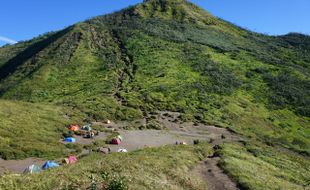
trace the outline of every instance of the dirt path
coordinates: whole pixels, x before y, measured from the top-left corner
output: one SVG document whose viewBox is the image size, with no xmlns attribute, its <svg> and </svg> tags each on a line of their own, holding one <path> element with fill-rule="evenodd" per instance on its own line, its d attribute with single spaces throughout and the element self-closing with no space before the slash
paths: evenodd
<svg viewBox="0 0 310 190">
<path fill-rule="evenodd" d="M 193 169 L 192 174 L 200 177 L 201 179 L 206 181 L 208 185 L 208 190 L 238 190 L 236 183 L 235 183 L 218 167 L 218 163 L 220 159 L 219 157 L 215 157 L 213 158 L 209 158 L 202 162 Z"/>
<path fill-rule="evenodd" d="M 112 123 L 107 125 L 100 123 L 92 123 L 96 125 L 101 125 L 106 128 L 118 129 L 120 133 L 124 138 L 123 142 L 119 145 L 108 145 L 114 153 L 120 148 L 124 148 L 131 151 L 148 147 L 157 147 L 165 145 L 174 144 L 178 141 L 179 142 L 184 141 L 191 145 L 195 139 L 205 140 L 209 142 L 214 146 L 219 145 L 225 142 L 234 142 L 242 139 L 241 138 L 225 129 L 191 122 L 181 122 L 179 119 L 180 113 L 172 112 L 160 112 L 155 117 L 160 124 L 166 127 L 166 130 L 122 130 L 127 123 L 121 122 Z M 218 165 L 220 158 L 216 156 L 211 156 L 197 165 L 191 172 L 194 175 L 198 177 L 207 183 L 210 190 L 238 190 L 237 185 L 221 169 Z M 0 176 L 6 171 L 10 171 L 16 173 L 22 173 L 27 166 L 34 164 L 42 165 L 44 161 L 37 159 L 30 158 L 25 160 L 0 160 Z M 105 140 L 109 136 L 105 133 L 99 133 L 101 134 L 94 139 L 84 139 L 81 137 L 77 137 L 77 143 L 85 145 L 86 144 L 90 144 L 95 140 Z M 146 124 L 146 119 L 140 121 L 141 124 Z M 82 154 L 86 154 L 89 152 L 85 150 Z"/>
<path fill-rule="evenodd" d="M 232 133 L 225 129 L 201 124 L 196 124 L 191 122 L 187 122 L 183 123 L 179 120 L 180 113 L 172 112 L 160 112 L 160 113 L 157 119 L 163 125 L 175 133 L 181 134 L 189 136 L 205 138 L 207 140 L 215 147 L 224 143 L 235 142 L 243 139 L 238 136 Z M 209 190 L 238 190 L 237 184 L 218 166 L 221 158 L 216 155 L 212 155 L 207 158 L 196 166 L 191 172 L 195 176 L 199 177 L 201 180 L 206 181 Z"/>
</svg>

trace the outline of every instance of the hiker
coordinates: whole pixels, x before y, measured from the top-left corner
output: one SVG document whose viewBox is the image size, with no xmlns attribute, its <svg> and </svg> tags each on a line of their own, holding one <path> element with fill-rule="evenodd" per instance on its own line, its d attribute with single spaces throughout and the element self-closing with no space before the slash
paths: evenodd
<svg viewBox="0 0 310 190">
<path fill-rule="evenodd" d="M 91 138 L 94 138 L 95 134 L 92 130 L 91 133 Z"/>
</svg>

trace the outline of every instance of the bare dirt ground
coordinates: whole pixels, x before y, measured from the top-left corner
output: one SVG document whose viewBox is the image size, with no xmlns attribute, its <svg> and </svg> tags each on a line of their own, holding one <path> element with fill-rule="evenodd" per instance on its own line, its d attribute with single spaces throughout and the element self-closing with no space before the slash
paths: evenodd
<svg viewBox="0 0 310 190">
<path fill-rule="evenodd" d="M 217 165 L 220 159 L 219 157 L 215 157 L 213 158 L 209 158 L 205 160 L 198 165 L 192 170 L 192 174 L 197 176 L 201 178 L 203 180 L 207 181 L 208 186 L 208 190 L 238 190 L 236 183 L 231 180 Z"/>
<path fill-rule="evenodd" d="M 40 159 L 34 158 L 26 158 L 28 159 L 20 160 L 6 160 L 0 159 L 0 175 L 2 175 L 8 172 L 19 173 L 24 173 L 22 172 L 26 169 L 25 168 L 33 164 L 38 165 L 40 166 L 44 164 L 44 161 Z"/>
<path fill-rule="evenodd" d="M 178 119 L 180 114 L 175 112 L 161 112 L 158 117 L 158 121 L 165 126 L 170 130 L 175 133 L 181 134 L 197 138 L 198 137 L 204 138 L 210 142 L 215 148 L 219 145 L 224 143 L 235 142 L 243 139 L 223 128 L 219 128 L 214 126 L 209 126 L 201 124 L 195 124 L 191 122 L 182 123 Z M 237 184 L 226 174 L 224 172 L 219 166 L 220 156 L 219 158 L 217 154 L 210 156 L 196 166 L 191 172 L 193 175 L 198 177 L 202 180 L 207 182 L 209 190 L 238 190 Z"/>
<path fill-rule="evenodd" d="M 165 130 L 122 130 L 129 123 L 125 122 L 113 122 L 109 124 L 104 124 L 99 122 L 95 122 L 92 124 L 103 127 L 106 129 L 117 130 L 124 138 L 123 142 L 119 145 L 109 145 L 110 149 L 114 152 L 121 148 L 125 148 L 129 151 L 133 151 L 138 149 L 142 149 L 146 147 L 157 147 L 165 145 L 175 144 L 177 142 L 187 142 L 188 144 L 192 144 L 194 140 L 198 139 L 207 141 L 214 146 L 219 145 L 225 142 L 232 142 L 241 140 L 241 138 L 225 129 L 191 122 L 181 122 L 179 118 L 180 113 L 174 112 L 159 112 L 155 116 L 157 121 L 163 126 L 165 126 Z M 210 190 L 234 190 L 238 189 L 236 184 L 221 169 L 218 165 L 220 158 L 215 155 L 207 158 L 196 166 L 191 172 L 194 175 L 206 182 Z M 23 160 L 0 160 L 0 175 L 1 175 L 8 171 L 15 173 L 22 173 L 26 167 L 32 164 L 42 165 L 45 161 L 38 159 L 31 158 Z M 97 140 L 105 140 L 109 134 L 101 132 L 100 134 L 93 139 L 86 139 L 76 136 L 77 143 L 84 145 L 90 144 Z M 140 124 L 146 124 L 147 119 L 136 121 Z M 87 154 L 88 151 L 84 150 L 83 154 Z"/>
<path fill-rule="evenodd" d="M 86 145 L 91 144 L 97 140 L 105 140 L 107 137 L 108 136 L 107 133 L 100 132 L 98 136 L 95 136 L 95 138 L 84 138 L 81 136 L 74 136 L 74 138 L 76 138 L 78 144 Z"/>
</svg>

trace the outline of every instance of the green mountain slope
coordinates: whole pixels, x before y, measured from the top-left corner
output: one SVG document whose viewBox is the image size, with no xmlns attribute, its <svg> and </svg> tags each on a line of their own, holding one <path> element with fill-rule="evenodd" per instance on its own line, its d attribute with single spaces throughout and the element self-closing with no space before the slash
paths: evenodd
<svg viewBox="0 0 310 190">
<path fill-rule="evenodd" d="M 78 115 L 84 115 L 91 120 L 100 120 L 106 118 L 131 121 L 145 117 L 151 112 L 167 110 L 182 113 L 181 120 L 200 122 L 227 128 L 253 141 L 268 145 L 268 151 L 261 154 L 268 154 L 270 149 L 283 148 L 289 152 L 279 154 L 282 159 L 291 160 L 290 154 L 300 154 L 302 162 L 308 163 L 310 150 L 310 36 L 292 33 L 284 36 L 269 36 L 251 32 L 215 17 L 189 2 L 182 0 L 148 0 L 141 4 L 107 15 L 99 16 L 57 32 L 48 34 L 27 42 L 0 48 L 0 97 L 6 101 L 15 100 L 66 109 L 73 108 Z M 245 179 L 236 169 L 240 163 L 233 159 L 238 145 L 231 145 L 222 152 L 227 155 L 225 168 L 236 178 Z M 244 156 L 255 157 L 255 153 L 243 151 Z M 257 168 L 262 158 L 253 158 Z M 251 180 L 246 179 L 246 186 L 255 189 L 251 184 Z M 22 151 L 24 156 L 29 156 L 28 151 Z M 272 164 L 278 166 L 279 159 Z"/>
<path fill-rule="evenodd" d="M 144 3 L 109 15 L 97 17 L 37 40 L 5 63 L 0 69 L 1 82 L 0 87 L 1 96 L 6 99 L 14 99 L 33 102 L 47 102 L 75 107 L 88 114 L 90 118 L 101 119 L 106 117 L 129 120 L 142 117 L 147 112 L 158 110 L 167 110 L 183 112 L 184 119 L 194 120 L 230 127 L 240 133 L 258 136 L 262 139 L 279 142 L 296 150 L 309 152 L 309 106 L 310 102 L 309 61 L 309 37 L 297 34 L 275 37 L 261 35 L 244 30 L 214 17 L 190 3 L 183 1 L 161 1 L 157 0 Z M 264 132 L 259 131 L 261 127 L 267 128 Z M 260 121 L 258 127 L 256 121 Z"/>
<path fill-rule="evenodd" d="M 65 132 L 63 125 L 64 126 L 79 120 L 83 115 L 69 109 L 50 105 L 38 104 L 34 104 L 14 101 L 0 100 L 0 119 L 1 123 L 0 130 L 1 133 L 0 138 L 0 154 L 2 159 L 10 159 L 19 158 L 36 157 L 57 158 L 70 153 L 68 148 L 74 149 L 79 147 L 67 147 L 63 144 L 59 144 L 59 140 L 62 136 L 62 133 Z"/>
</svg>

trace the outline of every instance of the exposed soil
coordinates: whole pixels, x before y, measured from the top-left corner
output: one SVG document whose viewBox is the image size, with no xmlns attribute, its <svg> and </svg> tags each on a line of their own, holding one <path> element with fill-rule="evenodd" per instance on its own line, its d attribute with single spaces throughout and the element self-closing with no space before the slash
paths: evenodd
<svg viewBox="0 0 310 190">
<path fill-rule="evenodd" d="M 242 138 L 234 134 L 223 128 L 219 128 L 214 126 L 209 126 L 201 124 L 197 124 L 190 122 L 183 123 L 178 119 L 181 113 L 171 112 L 160 112 L 158 119 L 161 124 L 165 126 L 170 130 L 176 133 L 197 138 L 198 137 L 204 138 L 210 142 L 215 147 L 226 142 L 232 142 L 242 140 Z M 207 182 L 209 190 L 238 190 L 237 184 L 218 166 L 221 158 L 216 155 L 212 155 L 197 165 L 191 172 L 194 175 L 198 177 L 202 180 Z"/>
<path fill-rule="evenodd" d="M 104 140 L 106 139 L 108 135 L 106 133 L 100 132 L 98 136 L 95 136 L 95 138 L 84 138 L 81 136 L 74 136 L 74 138 L 76 138 L 78 144 L 87 145 L 91 144 L 96 140 Z"/>
<path fill-rule="evenodd" d="M 0 175 L 2 175 L 9 172 L 18 173 L 24 173 L 22 172 L 26 169 L 25 168 L 33 164 L 41 166 L 42 165 L 46 162 L 41 159 L 33 158 L 26 158 L 28 159 L 20 160 L 6 160 L 0 159 Z"/>
<path fill-rule="evenodd" d="M 192 174 L 198 176 L 203 180 L 207 181 L 208 186 L 208 190 L 238 190 L 236 183 L 235 183 L 218 167 L 218 163 L 220 159 L 219 157 L 215 157 L 213 158 L 209 158 L 202 162 L 198 165 L 192 170 Z"/>
<path fill-rule="evenodd" d="M 124 138 L 123 142 L 119 145 L 109 145 L 113 153 L 114 152 L 123 147 L 129 151 L 133 151 L 138 149 L 142 149 L 146 147 L 156 147 L 173 144 L 177 142 L 187 142 L 188 144 L 192 144 L 194 140 L 198 139 L 207 141 L 214 146 L 219 145 L 225 142 L 231 142 L 241 140 L 241 138 L 225 129 L 191 122 L 181 122 L 179 119 L 180 113 L 172 112 L 160 112 L 156 115 L 153 115 L 162 126 L 165 126 L 166 130 L 122 130 L 129 124 L 126 122 L 113 122 L 109 124 L 105 124 L 98 122 L 92 124 L 95 125 L 104 127 L 106 130 L 111 129 L 112 132 L 116 128 Z M 238 189 L 237 185 L 223 171 L 218 165 L 220 158 L 214 155 L 199 163 L 191 172 L 194 175 L 198 177 L 207 183 L 210 190 L 234 190 Z M 32 164 L 42 165 L 45 161 L 38 159 L 29 158 L 24 160 L 0 160 L 0 175 L 1 175 L 8 171 L 15 173 L 22 173 L 26 167 Z M 87 139 L 77 136 L 77 143 L 85 145 L 90 144 L 96 140 L 106 140 L 108 134 L 102 132 L 93 139 Z M 136 121 L 140 124 L 146 124 L 147 119 Z M 89 151 L 84 150 L 82 154 L 87 154 Z"/>
</svg>

